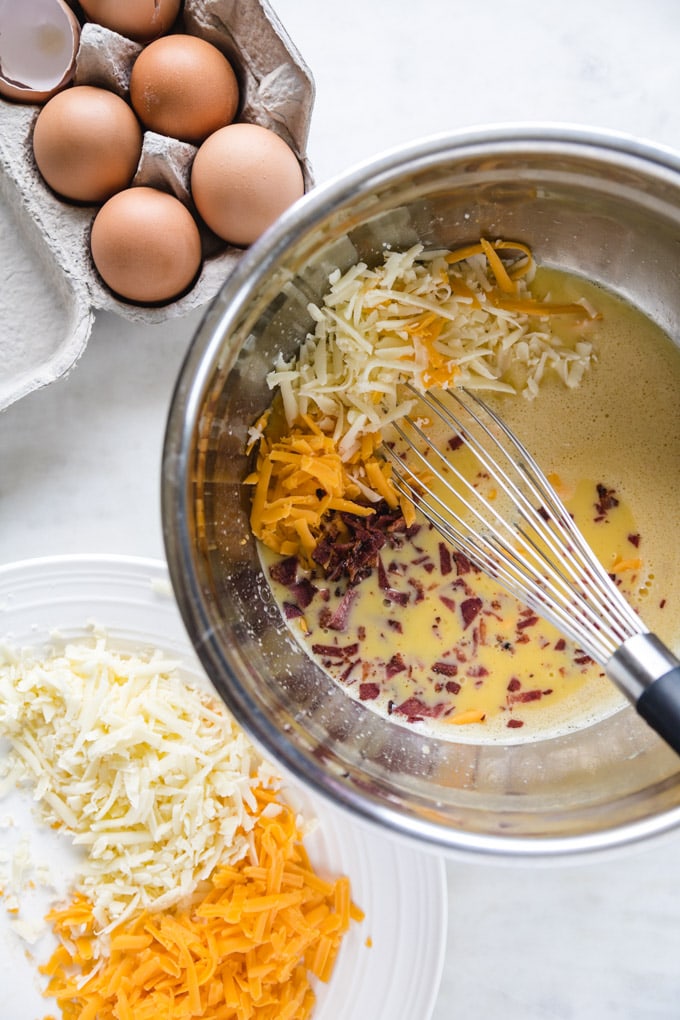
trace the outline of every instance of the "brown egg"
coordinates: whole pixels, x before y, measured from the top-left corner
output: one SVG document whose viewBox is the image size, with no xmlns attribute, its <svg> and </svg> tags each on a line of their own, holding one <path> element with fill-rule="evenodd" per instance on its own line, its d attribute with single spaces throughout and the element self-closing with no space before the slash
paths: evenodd
<svg viewBox="0 0 680 1020">
<path fill-rule="evenodd" d="M 74 14 L 63 0 L 25 0 L 20 4 L 0 4 L 0 94 L 10 99 L 32 103 L 42 103 L 66 85 L 73 76 L 80 35 L 80 26 Z"/>
<path fill-rule="evenodd" d="M 178 15 L 182 0 L 81 0 L 81 5 L 88 19 L 113 31 L 139 42 L 147 42 L 162 35 L 172 27 Z"/>
<path fill-rule="evenodd" d="M 141 153 L 142 131 L 135 115 L 125 101 L 110 91 L 90 86 L 75 86 L 53 96 L 42 109 L 36 121 L 33 136 L 33 151 L 38 169 L 49 186 L 62 197 L 76 201 L 96 203 L 103 201 L 129 184 L 136 170 Z"/>
<path fill-rule="evenodd" d="M 237 246 L 246 246 L 253 242 L 297 199 L 304 194 L 304 182 L 300 165 L 293 151 L 277 134 L 261 126 L 250 124 L 232 124 L 212 134 L 199 149 L 192 166 L 191 191 L 198 211 L 208 226 L 223 239 Z"/>
<path fill-rule="evenodd" d="M 189 288 L 198 273 L 201 262 L 201 241 L 196 223 L 184 205 L 173 196 L 149 187 L 133 187 L 114 195 L 99 211 L 93 222 L 91 234 L 91 252 L 96 268 L 107 285 L 120 296 L 135 303 L 154 304 L 171 301 Z"/>
<path fill-rule="evenodd" d="M 212 132 L 232 122 L 237 110 L 239 101 L 239 89 L 235 73 L 228 60 L 215 46 L 197 37 L 175 33 L 156 40 L 143 49 L 132 67 L 129 98 L 143 125 L 156 132 L 199 145 Z"/>
</svg>

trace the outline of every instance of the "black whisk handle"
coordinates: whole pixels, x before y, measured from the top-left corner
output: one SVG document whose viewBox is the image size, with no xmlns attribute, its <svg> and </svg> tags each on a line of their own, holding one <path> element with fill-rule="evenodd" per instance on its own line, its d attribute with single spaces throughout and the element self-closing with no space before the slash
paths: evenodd
<svg viewBox="0 0 680 1020">
<path fill-rule="evenodd" d="M 654 680 L 645 690 L 636 703 L 636 708 L 640 716 L 680 755 L 680 665 L 677 665 L 664 675 Z"/>
<path fill-rule="evenodd" d="M 643 633 L 629 638 L 614 654 L 605 667 L 608 674 L 634 704 L 638 714 L 680 755 L 680 662 L 655 634 Z"/>
</svg>

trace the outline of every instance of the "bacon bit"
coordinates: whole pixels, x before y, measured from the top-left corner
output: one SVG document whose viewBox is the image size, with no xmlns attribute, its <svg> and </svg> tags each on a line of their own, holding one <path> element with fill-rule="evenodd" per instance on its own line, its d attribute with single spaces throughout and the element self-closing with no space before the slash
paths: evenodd
<svg viewBox="0 0 680 1020">
<path fill-rule="evenodd" d="M 387 572 L 380 557 L 378 557 L 377 565 L 378 573 L 378 584 L 383 593 L 386 600 L 401 605 L 406 605 L 409 600 L 409 593 L 399 591 L 391 586 L 389 580 Z"/>
<path fill-rule="evenodd" d="M 442 603 L 452 612 L 456 612 L 457 608 L 457 603 L 452 599 L 444 595 L 440 595 L 439 598 Z"/>
<path fill-rule="evenodd" d="M 456 663 L 441 661 L 436 661 L 432 667 L 432 671 L 437 674 L 451 677 L 457 675 L 458 667 Z"/>
<path fill-rule="evenodd" d="M 473 568 L 470 560 L 465 554 L 459 551 L 454 551 L 453 556 L 456 565 L 457 575 L 460 576 L 471 572 Z"/>
<path fill-rule="evenodd" d="M 346 628 L 348 618 L 352 603 L 357 594 L 357 589 L 351 587 L 345 593 L 334 612 L 324 617 L 324 626 L 329 629 L 341 631 Z"/>
<path fill-rule="evenodd" d="M 608 489 L 603 483 L 598 483 L 596 487 L 598 498 L 595 507 L 598 515 L 595 521 L 600 521 L 604 519 L 609 511 L 619 505 L 619 501 L 615 494 L 615 489 Z"/>
<path fill-rule="evenodd" d="M 456 434 L 450 437 L 447 444 L 450 450 L 454 452 L 459 449 L 464 445 L 464 440 L 461 436 Z"/>
<path fill-rule="evenodd" d="M 298 562 L 296 556 L 289 556 L 270 566 L 270 575 L 273 580 L 289 588 L 297 580 Z"/>
<path fill-rule="evenodd" d="M 350 677 L 352 673 L 362 660 L 356 659 L 348 664 L 339 676 L 339 682 L 348 686 L 355 682 L 356 678 L 350 682 Z"/>
<path fill-rule="evenodd" d="M 371 682 L 368 682 L 359 684 L 359 698 L 364 701 L 376 699 L 379 695 L 380 689 L 377 683 Z"/>
<path fill-rule="evenodd" d="M 452 572 L 452 561 L 451 552 L 448 546 L 441 541 L 438 546 L 439 552 L 439 558 L 440 572 L 443 577 Z"/>
<path fill-rule="evenodd" d="M 628 541 L 636 548 L 640 546 L 641 537 L 639 533 L 634 533 L 627 536 Z"/>
<path fill-rule="evenodd" d="M 510 695 L 508 698 L 508 704 L 521 703 L 527 703 L 542 699 L 543 694 L 542 690 L 537 689 L 533 689 L 526 691 L 519 691 Z"/>
<path fill-rule="evenodd" d="M 489 671 L 484 665 L 478 665 L 469 667 L 468 671 L 468 676 L 472 678 L 477 678 L 484 677 L 489 675 Z"/>
<path fill-rule="evenodd" d="M 458 694 L 461 689 L 461 684 L 453 680 L 448 680 L 445 685 L 445 690 L 449 693 L 454 694 Z"/>
<path fill-rule="evenodd" d="M 519 728 L 523 726 L 524 722 L 516 718 L 512 718 L 508 720 L 506 726 L 509 728 Z"/>
<path fill-rule="evenodd" d="M 664 609 L 666 605 L 666 598 L 662 598 L 659 603 L 659 607 L 660 609 Z"/>
<path fill-rule="evenodd" d="M 473 597 L 464 600 L 461 604 L 461 611 L 464 625 L 464 629 L 470 626 L 480 612 L 483 605 L 482 600 L 478 597 Z"/>
<path fill-rule="evenodd" d="M 434 710 L 420 700 L 420 698 L 408 698 L 394 709 L 395 715 L 404 715 L 411 722 L 419 722 L 428 716 L 434 715 Z"/>
<path fill-rule="evenodd" d="M 395 653 L 386 665 L 386 669 L 385 670 L 387 678 L 391 678 L 406 669 L 406 665 L 402 653 Z"/>
<path fill-rule="evenodd" d="M 536 625 L 539 621 L 539 617 L 534 614 L 530 615 L 532 616 L 527 616 L 517 622 L 516 626 L 518 630 L 522 630 L 528 627 Z"/>
<path fill-rule="evenodd" d="M 297 605 L 287 601 L 284 601 L 282 605 L 285 618 L 289 620 L 303 617 L 303 610 Z"/>
<path fill-rule="evenodd" d="M 388 619 L 387 622 L 388 627 L 389 627 L 398 633 L 403 633 L 403 624 L 398 620 L 392 619 Z"/>
<path fill-rule="evenodd" d="M 426 705 L 423 701 L 415 696 L 412 696 L 400 705 L 393 709 L 394 713 L 405 716 L 409 722 L 414 722 L 421 721 L 427 717 L 437 718 L 446 707 L 442 704 L 431 706 Z"/>
<path fill-rule="evenodd" d="M 327 658 L 340 660 L 350 658 L 354 656 L 358 653 L 359 647 L 358 641 L 345 646 L 317 644 L 312 644 L 312 652 L 317 655 Z"/>
<path fill-rule="evenodd" d="M 295 598 L 298 606 L 302 609 L 307 608 L 311 603 L 318 589 L 308 578 L 301 578 L 289 586 L 291 593 Z"/>
<path fill-rule="evenodd" d="M 400 536 L 407 536 L 409 532 L 401 510 L 391 508 L 383 500 L 366 517 L 343 512 L 323 521 L 323 533 L 319 538 L 312 553 L 312 560 L 321 567 L 327 580 L 338 580 L 346 576 L 350 584 L 355 585 L 367 577 L 378 567 L 380 550 L 388 543 L 394 544 Z"/>
<path fill-rule="evenodd" d="M 521 681 L 516 677 L 512 677 L 507 686 L 507 690 L 511 692 L 517 692 L 521 687 Z"/>
<path fill-rule="evenodd" d="M 566 642 L 564 638 L 559 638 L 555 643 L 554 648 L 558 651 L 563 651 L 566 646 Z"/>
</svg>

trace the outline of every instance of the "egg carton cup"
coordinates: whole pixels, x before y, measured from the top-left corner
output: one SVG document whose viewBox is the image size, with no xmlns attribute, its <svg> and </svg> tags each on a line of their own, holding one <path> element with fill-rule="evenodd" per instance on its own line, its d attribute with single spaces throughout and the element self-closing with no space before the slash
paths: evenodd
<svg viewBox="0 0 680 1020">
<path fill-rule="evenodd" d="M 69 372 L 86 347 L 97 310 L 109 310 L 131 321 L 157 324 L 210 303 L 244 251 L 224 243 L 199 222 L 204 256 L 200 275 L 191 290 L 176 300 L 156 308 L 126 303 L 105 286 L 94 267 L 89 250 L 90 228 L 99 206 L 70 204 L 54 194 L 40 176 L 31 151 L 33 128 L 41 107 L 0 100 L 0 390 L 0 409 Z M 241 99 L 237 120 L 261 125 L 278 133 L 294 151 L 302 166 L 306 191 L 312 186 L 312 172 L 305 152 L 314 97 L 314 81 L 267 0 L 184 0 L 183 30 L 212 42 L 231 60 L 239 81 Z M 132 65 L 143 46 L 100 26 L 88 22 L 82 26 L 74 83 L 103 86 L 127 99 Z M 194 212 L 188 185 L 196 146 L 145 130 L 142 151 L 133 184 L 155 186 L 174 195 Z"/>
</svg>

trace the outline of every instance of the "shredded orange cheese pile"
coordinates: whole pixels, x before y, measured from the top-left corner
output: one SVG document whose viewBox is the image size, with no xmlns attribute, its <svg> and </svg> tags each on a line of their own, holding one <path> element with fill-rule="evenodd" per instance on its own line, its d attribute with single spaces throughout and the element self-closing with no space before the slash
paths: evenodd
<svg viewBox="0 0 680 1020">
<path fill-rule="evenodd" d="M 253 830 L 251 855 L 232 865 L 219 866 L 188 908 L 161 913 L 142 912 L 111 931 L 109 956 L 96 960 L 98 945 L 91 903 L 79 894 L 68 907 L 53 911 L 48 917 L 61 943 L 41 971 L 50 978 L 46 994 L 55 997 L 66 1020 L 306 1020 L 316 1001 L 309 974 L 325 982 L 330 978 L 341 942 L 352 921 L 360 921 L 364 914 L 352 903 L 349 881 L 345 876 L 329 882 L 315 873 L 305 852 L 293 809 L 275 801 L 272 793 L 258 789 L 260 815 Z"/>
<path fill-rule="evenodd" d="M 375 453 L 379 437 L 367 434 L 348 462 L 343 461 L 332 438 L 324 434 L 309 416 L 303 416 L 301 422 L 280 439 L 274 440 L 265 432 L 260 440 L 255 470 L 245 479 L 245 483 L 254 486 L 251 514 L 251 526 L 254 534 L 270 548 L 283 555 L 298 555 L 309 560 L 318 540 L 324 516 L 332 511 L 343 511 L 366 517 L 373 513 L 371 504 L 383 498 L 392 508 L 399 505 L 399 497 L 390 480 L 391 465 Z M 406 504 L 404 511 L 410 521 L 414 515 L 411 504 Z"/>
</svg>

